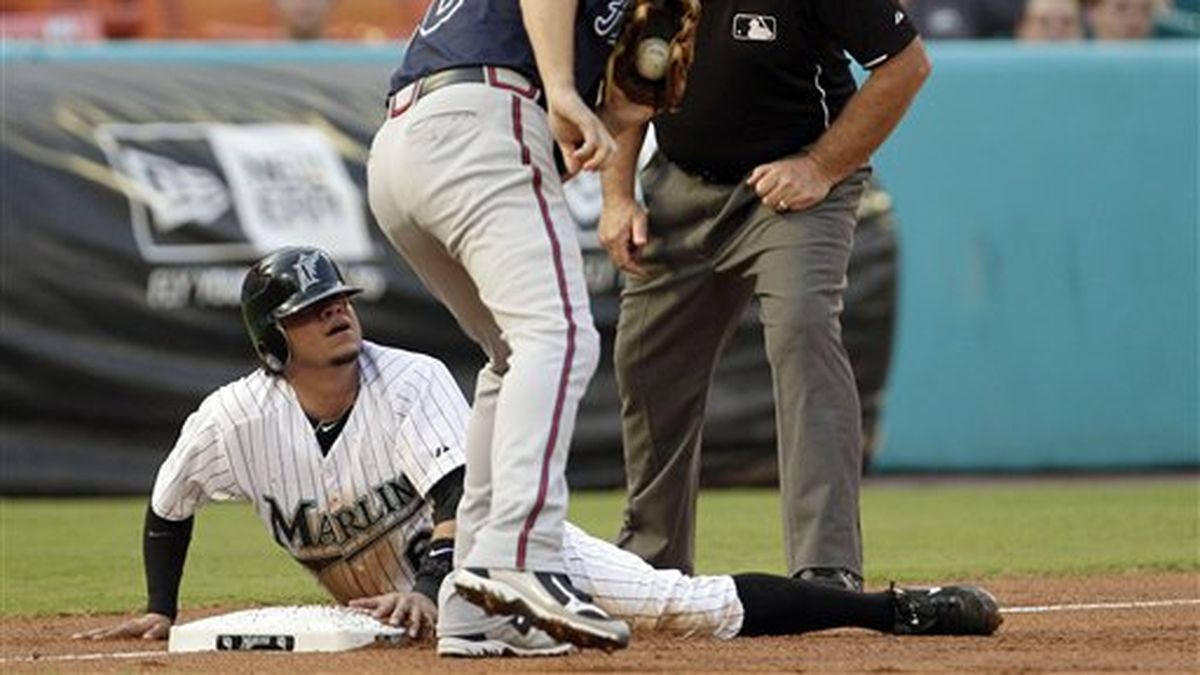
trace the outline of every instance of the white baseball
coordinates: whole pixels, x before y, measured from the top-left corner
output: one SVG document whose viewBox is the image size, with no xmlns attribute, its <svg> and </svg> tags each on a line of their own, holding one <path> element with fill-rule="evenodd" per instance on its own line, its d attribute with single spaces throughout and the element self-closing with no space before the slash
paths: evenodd
<svg viewBox="0 0 1200 675">
<path fill-rule="evenodd" d="M 645 38 L 638 44 L 636 56 L 636 68 L 639 74 L 648 80 L 656 81 L 663 78 L 666 72 L 669 61 L 670 47 L 666 40 L 657 37 Z"/>
</svg>

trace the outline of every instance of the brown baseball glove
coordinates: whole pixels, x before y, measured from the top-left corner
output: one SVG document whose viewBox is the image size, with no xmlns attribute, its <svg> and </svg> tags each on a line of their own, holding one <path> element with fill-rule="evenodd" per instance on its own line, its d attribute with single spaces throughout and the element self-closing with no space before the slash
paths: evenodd
<svg viewBox="0 0 1200 675">
<path fill-rule="evenodd" d="M 699 0 L 630 0 L 624 24 L 607 64 L 606 86 L 617 86 L 631 102 L 653 108 L 657 113 L 677 109 L 684 94 L 689 69 L 694 57 L 695 33 L 701 10 Z"/>
</svg>

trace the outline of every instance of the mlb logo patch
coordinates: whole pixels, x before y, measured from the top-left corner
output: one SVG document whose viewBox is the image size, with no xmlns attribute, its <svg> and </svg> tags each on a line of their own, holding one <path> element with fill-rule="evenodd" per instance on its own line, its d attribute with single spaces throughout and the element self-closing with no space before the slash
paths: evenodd
<svg viewBox="0 0 1200 675">
<path fill-rule="evenodd" d="M 747 13 L 739 13 L 734 16 L 732 31 L 735 40 L 743 41 L 770 42 L 775 40 L 777 35 L 777 24 L 775 16 Z"/>
</svg>

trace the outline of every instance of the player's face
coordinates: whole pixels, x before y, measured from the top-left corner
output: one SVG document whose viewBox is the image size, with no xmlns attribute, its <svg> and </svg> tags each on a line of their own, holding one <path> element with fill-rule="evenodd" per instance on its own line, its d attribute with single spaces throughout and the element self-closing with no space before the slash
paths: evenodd
<svg viewBox="0 0 1200 675">
<path fill-rule="evenodd" d="M 289 350 L 289 365 L 316 367 L 347 365 L 356 361 L 361 345 L 361 328 L 356 314 L 347 296 L 337 296 L 313 305 L 298 313 L 283 319 L 282 323 L 287 335 Z"/>
</svg>

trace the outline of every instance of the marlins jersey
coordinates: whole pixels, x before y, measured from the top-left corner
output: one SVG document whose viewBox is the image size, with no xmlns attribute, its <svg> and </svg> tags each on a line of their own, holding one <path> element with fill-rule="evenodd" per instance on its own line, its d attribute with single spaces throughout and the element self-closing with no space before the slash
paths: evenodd
<svg viewBox="0 0 1200 675">
<path fill-rule="evenodd" d="M 170 521 L 189 518 L 205 502 L 221 499 L 249 499 L 274 539 L 317 577 L 320 584 L 339 601 L 411 588 L 421 552 L 432 531 L 432 504 L 424 497 L 441 478 L 463 464 L 468 409 L 464 398 L 445 366 L 432 357 L 364 342 L 360 358 L 360 390 L 342 432 L 324 456 L 312 427 L 287 380 L 260 370 L 211 393 L 187 420 L 176 445 L 158 472 L 151 503 L 154 513 Z"/>
<path fill-rule="evenodd" d="M 437 71 L 463 66 L 488 65 L 507 67 L 521 73 L 540 85 L 534 54 L 525 30 L 519 0 L 434 0 L 410 41 L 402 65 L 392 76 L 390 93 L 395 93 L 415 80 Z M 622 23 L 626 0 L 579 0 L 575 36 L 575 76 L 577 86 L 585 101 L 590 99 L 603 73 L 607 59 Z"/>
</svg>

